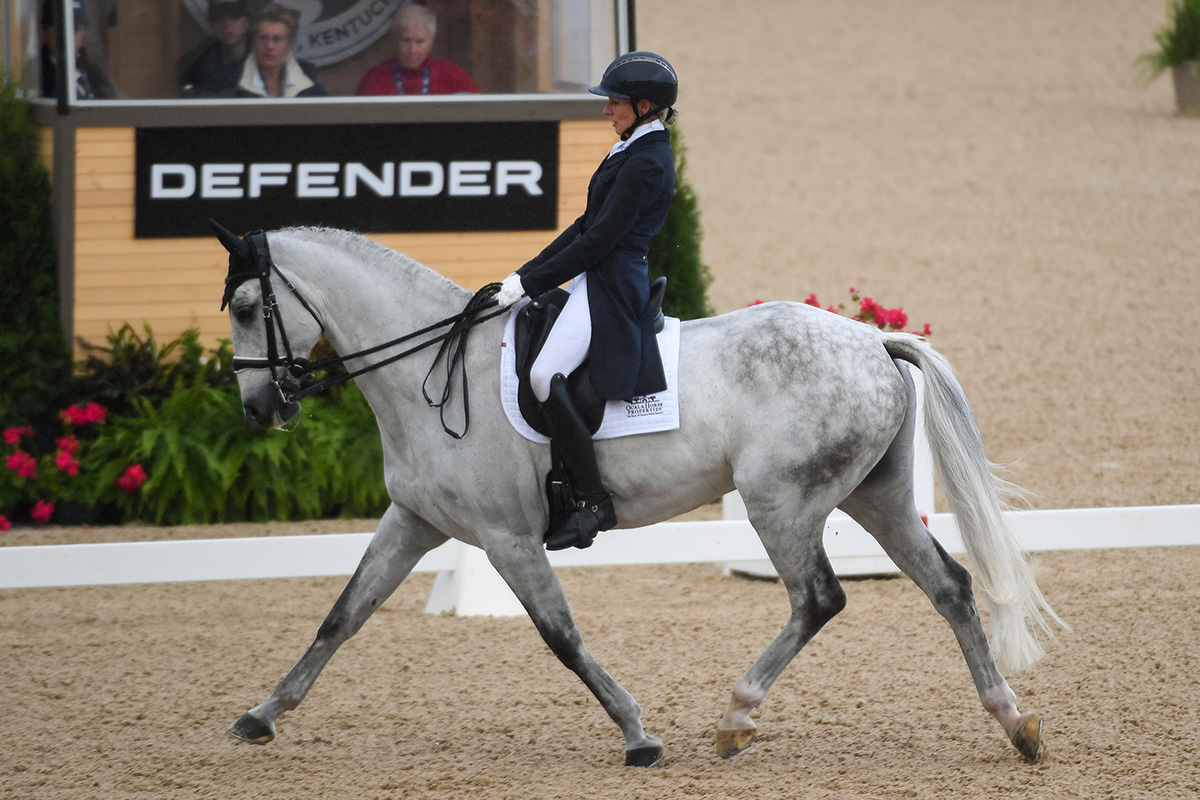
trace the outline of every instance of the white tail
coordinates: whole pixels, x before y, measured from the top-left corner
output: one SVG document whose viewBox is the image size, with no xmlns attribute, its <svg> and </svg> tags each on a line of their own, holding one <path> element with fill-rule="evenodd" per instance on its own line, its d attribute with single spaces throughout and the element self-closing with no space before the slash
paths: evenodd
<svg viewBox="0 0 1200 800">
<path fill-rule="evenodd" d="M 1011 508 L 1009 500 L 1021 495 L 1021 489 L 995 475 L 995 466 L 986 458 L 980 433 L 963 391 L 948 360 L 920 339 L 909 334 L 885 334 L 885 347 L 891 356 L 907 361 L 920 369 L 925 380 L 924 420 L 937 475 L 957 524 L 991 617 L 992 645 L 999 668 L 1009 674 L 1030 668 L 1045 655 L 1038 633 L 1054 641 L 1057 637 L 1051 621 L 1069 631 L 1069 626 L 1058 616 L 1038 588 L 1033 567 L 1003 514 Z"/>
</svg>

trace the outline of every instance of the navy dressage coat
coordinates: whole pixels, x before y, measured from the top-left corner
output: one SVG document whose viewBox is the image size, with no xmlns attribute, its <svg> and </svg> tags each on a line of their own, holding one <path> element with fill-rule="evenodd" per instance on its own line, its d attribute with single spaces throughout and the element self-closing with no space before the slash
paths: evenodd
<svg viewBox="0 0 1200 800">
<path fill-rule="evenodd" d="M 632 141 L 627 148 L 606 158 L 590 179 L 585 212 L 533 259 L 517 270 L 526 293 L 535 298 L 586 271 L 592 333 L 590 351 L 591 381 L 598 394 L 607 400 L 627 400 L 665 390 L 667 385 L 653 329 L 653 315 L 648 308 L 650 283 L 647 260 L 649 241 L 663 227 L 674 190 L 674 164 L 668 131 L 652 131 Z"/>
</svg>

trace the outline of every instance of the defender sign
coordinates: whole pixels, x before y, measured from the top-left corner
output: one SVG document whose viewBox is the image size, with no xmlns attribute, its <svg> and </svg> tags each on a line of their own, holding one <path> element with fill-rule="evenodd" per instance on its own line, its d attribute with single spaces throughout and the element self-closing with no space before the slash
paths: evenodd
<svg viewBox="0 0 1200 800">
<path fill-rule="evenodd" d="M 508 230 L 547 230 L 557 228 L 558 126 L 554 123 L 444 123 L 399 125 L 142 128 L 136 132 L 135 237 L 144 238 L 210 236 L 209 217 L 234 230 L 266 229 L 302 225 L 320 225 L 373 233 Z"/>
</svg>

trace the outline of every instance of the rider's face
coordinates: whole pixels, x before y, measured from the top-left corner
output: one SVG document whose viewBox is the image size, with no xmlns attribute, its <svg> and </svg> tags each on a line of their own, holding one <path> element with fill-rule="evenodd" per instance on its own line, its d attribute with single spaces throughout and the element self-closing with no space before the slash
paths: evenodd
<svg viewBox="0 0 1200 800">
<path fill-rule="evenodd" d="M 604 114 L 609 117 L 616 132 L 619 136 L 633 125 L 636 116 L 630 100 L 610 97 L 604 109 Z"/>
</svg>

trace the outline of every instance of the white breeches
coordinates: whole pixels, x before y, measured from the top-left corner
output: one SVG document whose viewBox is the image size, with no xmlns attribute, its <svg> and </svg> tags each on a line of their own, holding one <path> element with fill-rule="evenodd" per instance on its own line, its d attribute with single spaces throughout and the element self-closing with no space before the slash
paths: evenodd
<svg viewBox="0 0 1200 800">
<path fill-rule="evenodd" d="M 530 373 L 531 388 L 539 402 L 544 402 L 549 396 L 551 379 L 557 374 L 568 375 L 587 359 L 591 336 L 591 326 L 585 273 L 574 278 L 567 286 L 570 296 L 550 331 L 546 343 L 532 365 Z"/>
</svg>

